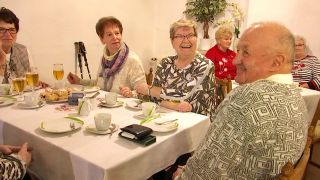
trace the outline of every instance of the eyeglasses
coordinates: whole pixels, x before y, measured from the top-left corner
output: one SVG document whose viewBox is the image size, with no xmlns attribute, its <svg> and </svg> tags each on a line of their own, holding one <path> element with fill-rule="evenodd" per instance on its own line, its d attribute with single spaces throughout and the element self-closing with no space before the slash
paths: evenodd
<svg viewBox="0 0 320 180">
<path fill-rule="evenodd" d="M 299 47 L 304 46 L 304 44 L 297 44 L 294 46 Z"/>
<path fill-rule="evenodd" d="M 178 35 L 174 36 L 174 39 L 181 40 L 181 41 L 185 39 L 185 38 L 189 40 L 191 38 L 195 37 L 196 35 L 192 33 L 191 34 L 185 35 Z"/>
<path fill-rule="evenodd" d="M 17 30 L 14 28 L 7 28 L 9 29 L 4 28 L 0 28 L 0 34 L 6 34 L 4 33 L 8 32 L 12 35 L 17 33 Z"/>
</svg>

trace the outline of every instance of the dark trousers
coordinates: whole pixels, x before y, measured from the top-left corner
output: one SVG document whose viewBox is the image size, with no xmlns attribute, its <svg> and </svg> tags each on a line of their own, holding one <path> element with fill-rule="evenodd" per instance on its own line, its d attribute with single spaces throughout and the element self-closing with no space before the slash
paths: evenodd
<svg viewBox="0 0 320 180">
<path fill-rule="evenodd" d="M 172 177 L 173 173 L 177 170 L 178 166 L 182 166 L 186 164 L 187 160 L 191 157 L 191 153 L 186 153 L 188 154 L 181 155 L 175 162 L 168 170 L 162 170 L 153 175 L 152 178 L 154 180 L 172 180 Z"/>
</svg>

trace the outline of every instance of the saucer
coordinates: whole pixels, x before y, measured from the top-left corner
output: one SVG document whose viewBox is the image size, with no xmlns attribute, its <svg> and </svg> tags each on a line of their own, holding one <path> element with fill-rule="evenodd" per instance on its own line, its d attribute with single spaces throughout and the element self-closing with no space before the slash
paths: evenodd
<svg viewBox="0 0 320 180">
<path fill-rule="evenodd" d="M 32 106 L 27 105 L 25 102 L 18 103 L 17 106 L 18 108 L 25 109 L 34 109 L 42 107 L 45 105 L 45 101 L 41 101 L 37 104 Z"/>
<path fill-rule="evenodd" d="M 175 122 L 165 124 L 161 125 L 155 124 L 157 123 L 150 121 L 152 122 L 146 123 L 143 125 L 150 128 L 154 131 L 157 132 L 168 132 L 173 131 L 177 129 L 179 125 L 179 123 L 175 121 Z"/>
<path fill-rule="evenodd" d="M 95 124 L 91 124 L 86 127 L 86 130 L 89 132 L 96 134 L 103 135 L 112 133 L 118 130 L 119 128 L 119 126 L 117 124 L 111 123 L 111 125 L 110 125 L 108 130 L 102 131 L 96 129 Z"/>
<path fill-rule="evenodd" d="M 100 104 L 100 106 L 109 108 L 113 108 L 122 106 L 124 103 L 123 101 L 118 101 L 113 105 L 106 104 L 105 101 L 102 101 Z"/>
</svg>

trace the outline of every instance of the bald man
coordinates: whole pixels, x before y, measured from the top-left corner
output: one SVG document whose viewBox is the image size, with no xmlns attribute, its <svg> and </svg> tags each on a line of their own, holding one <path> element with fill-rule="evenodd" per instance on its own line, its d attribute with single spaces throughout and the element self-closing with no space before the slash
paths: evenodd
<svg viewBox="0 0 320 180">
<path fill-rule="evenodd" d="M 295 42 L 292 33 L 284 26 L 274 22 L 260 22 L 253 25 L 246 30 L 240 39 L 238 46 L 239 53 L 233 62 L 237 69 L 237 73 L 234 79 L 241 85 L 234 89 L 224 100 L 217 109 L 205 138 L 188 162 L 185 167 L 178 169 L 174 175 L 181 179 L 188 179 L 192 180 L 197 179 L 209 180 L 214 179 L 269 179 L 276 178 L 280 171 L 282 166 L 289 160 L 296 162 L 302 154 L 306 143 L 308 123 L 305 120 L 307 110 L 298 89 L 293 83 L 292 75 L 290 74 L 294 57 Z"/>
</svg>

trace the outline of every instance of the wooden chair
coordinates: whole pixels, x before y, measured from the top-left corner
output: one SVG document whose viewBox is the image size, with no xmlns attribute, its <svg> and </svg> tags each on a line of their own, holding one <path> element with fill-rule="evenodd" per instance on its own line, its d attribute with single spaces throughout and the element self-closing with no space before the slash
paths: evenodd
<svg viewBox="0 0 320 180">
<path fill-rule="evenodd" d="M 308 130 L 308 137 L 306 145 L 303 153 L 302 156 L 296 164 L 297 165 L 292 165 L 294 164 L 290 161 L 288 162 L 282 167 L 280 176 L 279 177 L 280 180 L 302 180 L 304 176 L 304 174 L 310 158 L 311 147 L 314 130 L 314 126 L 310 126 Z"/>
<path fill-rule="evenodd" d="M 223 100 L 226 96 L 232 89 L 232 84 L 230 75 L 228 75 L 227 78 L 223 79 L 222 79 L 215 77 L 216 88 L 215 89 L 215 96 L 216 102 L 215 106 L 217 109 L 217 107 Z"/>
<path fill-rule="evenodd" d="M 147 83 L 148 85 L 152 85 L 153 79 L 153 68 L 151 68 L 150 67 L 149 72 L 148 74 L 145 74 Z"/>
</svg>

